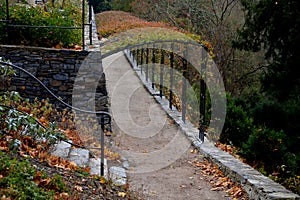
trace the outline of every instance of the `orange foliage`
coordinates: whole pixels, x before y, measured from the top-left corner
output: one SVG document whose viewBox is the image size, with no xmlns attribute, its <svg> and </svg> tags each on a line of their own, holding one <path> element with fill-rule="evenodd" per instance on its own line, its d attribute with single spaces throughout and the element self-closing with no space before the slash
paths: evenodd
<svg viewBox="0 0 300 200">
<path fill-rule="evenodd" d="M 114 34 L 123 32 L 132 29 L 136 28 L 153 27 L 176 29 L 176 28 L 168 26 L 168 25 L 162 22 L 149 22 L 136 17 L 131 15 L 132 14 L 121 11 L 105 11 L 107 12 L 103 12 L 96 15 L 96 22 L 99 36 L 102 37 L 107 37 Z"/>
</svg>

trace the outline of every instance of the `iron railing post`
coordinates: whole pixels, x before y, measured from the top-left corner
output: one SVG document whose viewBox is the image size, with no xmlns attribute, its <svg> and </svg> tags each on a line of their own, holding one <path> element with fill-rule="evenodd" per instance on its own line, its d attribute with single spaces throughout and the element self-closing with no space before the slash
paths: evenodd
<svg viewBox="0 0 300 200">
<path fill-rule="evenodd" d="M 174 53 L 172 52 L 170 52 L 170 86 L 169 91 L 170 95 L 169 98 L 169 108 L 172 110 L 173 93 L 173 76 L 174 60 Z"/>
<path fill-rule="evenodd" d="M 85 1 L 83 0 L 82 3 L 82 47 L 84 51 L 85 49 L 85 37 L 84 39 L 85 35 Z"/>
<path fill-rule="evenodd" d="M 134 58 L 135 62 L 134 62 L 136 66 L 135 67 L 139 66 L 138 65 L 138 58 L 137 60 L 138 56 L 138 49 L 135 49 L 134 52 Z"/>
<path fill-rule="evenodd" d="M 149 67 L 148 65 L 149 61 L 149 50 L 148 45 L 147 43 L 146 50 L 146 64 L 145 62 L 146 66 L 146 79 L 147 83 L 148 81 L 149 72 L 148 74 Z"/>
<path fill-rule="evenodd" d="M 182 120 L 185 124 L 186 118 L 186 94 L 187 86 L 186 79 L 187 63 L 187 59 L 186 61 L 187 55 L 187 51 L 186 46 L 183 53 L 182 63 L 183 63 L 182 83 Z"/>
<path fill-rule="evenodd" d="M 8 22 L 10 18 L 9 11 L 9 2 L 10 1 L 6 0 L 6 19 Z"/>
<path fill-rule="evenodd" d="M 154 89 L 155 85 L 155 61 L 156 63 L 155 54 L 156 50 L 155 47 L 155 43 L 153 43 L 152 54 L 152 78 L 151 83 L 152 81 L 152 89 Z"/>
<path fill-rule="evenodd" d="M 92 45 L 93 44 L 92 39 L 92 7 L 90 1 L 89 2 L 89 33 L 90 45 Z"/>
<path fill-rule="evenodd" d="M 141 63 L 141 74 L 143 74 L 143 63 L 144 51 L 144 47 L 142 47 L 141 52 L 141 59 L 140 57 L 141 61 L 140 60 Z"/>
<path fill-rule="evenodd" d="M 163 95 L 163 80 L 164 76 L 163 78 L 164 66 L 163 67 L 164 63 L 164 54 L 163 45 L 161 48 L 160 54 L 161 52 L 160 65 L 160 78 L 159 93 L 161 99 Z"/>
<path fill-rule="evenodd" d="M 199 139 L 203 142 L 204 142 L 205 128 L 206 107 L 206 84 L 204 80 L 205 73 L 207 61 L 207 53 L 205 48 L 202 48 L 202 57 L 201 72 L 202 77 L 200 77 L 200 106 L 199 110 L 200 114 L 199 127 Z"/>
<path fill-rule="evenodd" d="M 136 57 L 137 67 L 139 64 L 139 58 L 140 50 L 141 49 L 137 48 L 136 53 Z"/>
</svg>

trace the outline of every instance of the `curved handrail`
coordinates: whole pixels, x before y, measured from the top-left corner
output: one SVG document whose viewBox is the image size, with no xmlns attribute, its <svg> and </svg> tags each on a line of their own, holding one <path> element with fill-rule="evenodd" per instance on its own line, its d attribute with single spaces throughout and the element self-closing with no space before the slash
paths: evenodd
<svg viewBox="0 0 300 200">
<path fill-rule="evenodd" d="M 37 82 L 52 96 L 58 101 L 67 107 L 76 111 L 82 112 L 90 114 L 92 114 L 107 115 L 109 118 L 109 124 L 111 121 L 111 117 L 110 113 L 103 111 L 96 111 L 84 110 L 73 106 L 65 102 L 58 97 L 45 85 L 38 79 L 32 74 L 26 70 L 20 67 L 10 63 L 5 63 L 7 62 L 0 61 L 1 66 L 2 65 L 6 65 L 25 73 Z"/>
</svg>

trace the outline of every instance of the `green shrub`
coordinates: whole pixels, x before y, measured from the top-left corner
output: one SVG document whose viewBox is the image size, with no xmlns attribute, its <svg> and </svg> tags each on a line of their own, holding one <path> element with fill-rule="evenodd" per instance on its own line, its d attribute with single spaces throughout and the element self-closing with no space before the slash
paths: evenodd
<svg viewBox="0 0 300 200">
<path fill-rule="evenodd" d="M 5 1 L 1 0 L 0 1 L 0 20 L 5 20 L 6 18 L 6 13 L 5 15 L 6 9 Z M 7 36 L 5 32 L 6 28 L 6 27 L 4 22 L 0 22 L 0 44 L 4 42 L 3 41 Z"/>
<path fill-rule="evenodd" d="M 299 147 L 300 139 L 299 134 L 300 126 L 299 122 L 300 114 L 300 105 L 298 100 L 292 98 L 287 101 L 281 102 L 276 101 L 272 99 L 263 99 L 257 103 L 253 110 L 253 115 L 255 119 L 255 123 L 261 126 L 265 126 L 275 130 L 275 131 L 280 132 L 280 130 L 284 130 L 285 136 L 285 141 L 286 151 L 284 155 L 283 154 L 285 160 L 284 165 L 288 166 L 290 172 L 300 175 L 300 168 L 297 166 L 300 166 L 300 151 Z"/>
<path fill-rule="evenodd" d="M 21 25 L 38 26 L 52 26 L 75 27 L 81 27 L 82 21 L 81 14 L 81 9 L 78 5 L 68 1 L 67 2 L 62 10 L 58 4 L 54 7 L 48 6 L 48 10 L 45 10 L 44 7 L 40 6 L 33 7 L 28 5 L 16 4 L 9 8 L 10 12 L 10 16 L 11 24 Z M 0 40 L 2 37 L 2 43 L 8 44 L 37 46 L 50 47 L 60 46 L 61 47 L 72 47 L 77 44 L 81 44 L 81 29 L 66 29 L 52 28 L 54 29 L 46 28 L 35 28 L 13 27 L 8 27 L 8 37 L 6 37 L 6 29 L 1 29 L 0 34 Z M 3 10 L 0 10 L 0 16 L 4 15 L 3 14 Z M 6 39 L 4 40 L 4 36 Z"/>
<path fill-rule="evenodd" d="M 284 127 L 280 127 L 284 124 L 286 124 L 286 119 L 284 119 L 284 110 L 283 105 L 281 105 L 271 100 L 267 99 L 261 99 L 255 106 L 252 111 L 255 119 L 255 123 L 259 124 L 279 130 Z"/>
<path fill-rule="evenodd" d="M 253 118 L 251 116 L 249 112 L 249 108 L 247 107 L 243 101 L 236 99 L 233 98 L 229 95 L 227 95 L 227 110 L 225 122 L 223 130 L 220 139 L 221 142 L 233 145 L 237 147 L 241 147 L 244 142 L 248 140 L 249 135 L 250 135 L 254 132 L 256 128 L 253 122 Z"/>
<path fill-rule="evenodd" d="M 241 149 L 240 154 L 250 162 L 260 165 L 264 166 L 264 170 L 268 173 L 272 173 L 274 169 L 278 169 L 279 166 L 285 164 L 284 157 L 286 153 L 286 134 L 282 131 L 276 131 L 269 128 L 263 127 L 258 129 L 250 135 L 247 141 L 243 144 Z"/>
</svg>

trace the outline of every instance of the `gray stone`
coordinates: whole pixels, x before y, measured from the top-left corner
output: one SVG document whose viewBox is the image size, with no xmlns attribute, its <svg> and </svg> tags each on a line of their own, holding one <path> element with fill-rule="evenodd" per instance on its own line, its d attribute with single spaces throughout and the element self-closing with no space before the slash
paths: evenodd
<svg viewBox="0 0 300 200">
<path fill-rule="evenodd" d="M 68 75 L 66 74 L 57 74 L 53 76 L 54 80 L 63 81 L 69 80 L 68 79 Z"/>
<path fill-rule="evenodd" d="M 112 166 L 114 167 L 110 167 L 109 172 L 110 179 L 111 179 L 114 184 L 119 185 L 125 185 L 127 181 L 127 178 L 125 169 L 123 168 Z"/>
<path fill-rule="evenodd" d="M 75 69 L 75 65 L 73 64 L 64 64 L 63 68 L 69 70 L 74 70 Z M 73 62 L 75 62 L 74 60 Z"/>
<path fill-rule="evenodd" d="M 275 192 L 267 195 L 267 199 L 278 200 L 297 200 L 295 199 L 299 200 L 300 198 L 300 197 L 292 193 L 291 193 Z"/>
<path fill-rule="evenodd" d="M 60 142 L 54 146 L 54 151 L 51 152 L 52 155 L 57 156 L 63 158 L 67 158 L 69 154 L 71 148 L 71 144 L 68 143 L 64 141 L 62 141 Z"/>
<path fill-rule="evenodd" d="M 90 172 L 91 175 L 96 175 L 100 176 L 101 174 L 101 158 L 91 158 L 89 162 L 89 166 L 91 171 Z M 107 161 L 105 158 L 104 160 L 104 176 L 107 180 L 108 178 Z"/>
<path fill-rule="evenodd" d="M 85 149 L 76 148 L 72 148 L 74 149 L 71 149 L 71 151 L 69 155 L 69 160 L 74 162 L 75 163 L 79 166 L 82 167 L 86 167 L 88 165 L 89 157 L 89 151 Z"/>
<path fill-rule="evenodd" d="M 51 80 L 50 83 L 51 86 L 61 86 L 62 84 L 62 82 L 60 81 L 55 80 Z"/>
<path fill-rule="evenodd" d="M 130 166 L 128 161 L 126 160 L 125 160 L 122 165 L 123 165 L 123 167 L 127 170 L 128 170 Z"/>
</svg>

